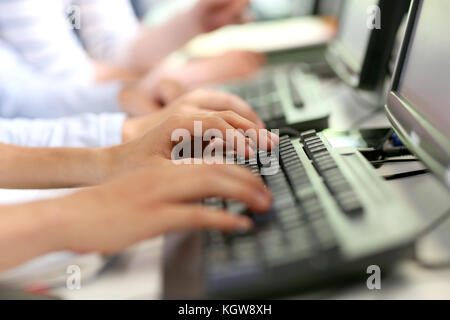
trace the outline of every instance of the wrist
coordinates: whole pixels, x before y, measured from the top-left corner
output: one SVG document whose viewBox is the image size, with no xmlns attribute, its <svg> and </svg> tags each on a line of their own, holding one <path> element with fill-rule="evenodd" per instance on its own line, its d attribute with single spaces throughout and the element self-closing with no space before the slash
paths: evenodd
<svg viewBox="0 0 450 320">
<path fill-rule="evenodd" d="M 0 236 L 0 248 L 7 259 L 0 261 L 0 270 L 5 270 L 23 263 L 36 257 L 55 251 L 65 250 L 65 240 L 66 224 L 63 219 L 65 219 L 68 208 L 59 205 L 61 200 L 57 200 L 50 200 L 18 205 L 4 206 L 0 207 L 0 213 L 2 220 Z M 9 248 L 14 243 L 14 249 Z"/>
<path fill-rule="evenodd" d="M 136 86 L 137 85 L 128 84 L 123 86 L 118 95 L 118 100 L 122 111 L 132 116 L 134 116 L 149 112 L 150 95 L 148 95 L 143 91 Z"/>
<path fill-rule="evenodd" d="M 126 143 L 134 139 L 137 135 L 138 130 L 136 120 L 137 122 L 137 118 L 128 118 L 123 122 L 122 131 L 122 143 Z"/>
<path fill-rule="evenodd" d="M 117 175 L 118 169 L 118 155 L 116 150 L 121 146 L 119 144 L 118 146 L 114 146 L 95 150 L 94 160 L 96 164 L 96 171 L 97 173 L 95 181 L 92 181 L 91 185 L 96 185 L 101 184 L 111 179 Z"/>
<path fill-rule="evenodd" d="M 43 201 L 29 204 L 33 208 L 26 208 L 34 211 L 38 217 L 33 220 L 38 224 L 36 228 L 39 234 L 45 238 L 41 240 L 43 253 L 48 253 L 48 252 L 65 250 L 67 249 L 65 236 L 69 225 L 68 218 L 72 209 L 68 206 L 64 206 L 64 198 L 59 199 Z"/>
<path fill-rule="evenodd" d="M 63 197 L 57 199 L 31 203 L 28 211 L 32 210 L 37 213 L 39 221 L 40 225 L 37 229 L 43 238 L 41 240 L 43 253 L 58 251 L 64 251 L 69 250 L 76 251 L 77 247 L 77 241 L 83 240 L 76 227 L 83 223 L 82 212 L 90 211 L 88 208 L 89 202 L 79 196 L 87 191 L 85 190 Z"/>
</svg>

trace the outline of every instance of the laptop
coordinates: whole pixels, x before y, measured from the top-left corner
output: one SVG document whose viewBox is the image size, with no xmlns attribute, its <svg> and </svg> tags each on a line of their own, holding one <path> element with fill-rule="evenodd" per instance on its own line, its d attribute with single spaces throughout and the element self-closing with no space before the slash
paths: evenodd
<svg viewBox="0 0 450 320">
<path fill-rule="evenodd" d="M 257 157 L 246 161 L 245 165 L 264 180 L 275 196 L 273 206 L 265 215 L 254 215 L 232 201 L 217 199 L 205 199 L 206 205 L 247 215 L 254 220 L 255 227 L 247 232 L 225 233 L 217 231 L 197 232 L 171 235 L 166 238 L 164 254 L 164 297 L 168 299 L 220 298 L 225 299 L 258 298 L 275 298 L 341 282 L 364 275 L 369 266 L 378 266 L 385 272 L 400 259 L 410 256 L 414 244 L 423 230 L 428 228 L 404 199 L 396 195 L 384 179 L 378 175 L 373 166 L 353 147 L 333 147 L 322 133 L 307 130 L 297 138 L 282 136 L 278 154 L 265 154 L 261 150 Z M 414 0 L 410 11 L 407 30 L 398 59 L 386 108 L 386 113 L 394 129 L 412 151 L 450 191 L 450 132 L 448 124 L 450 119 L 450 99 L 448 95 L 450 67 L 450 39 L 441 31 L 450 29 L 447 13 L 450 9 L 450 3 Z M 279 169 L 268 175 L 261 175 L 263 167 L 259 159 L 273 158 L 273 167 Z"/>
<path fill-rule="evenodd" d="M 391 1 L 387 0 L 343 0 L 341 4 L 339 17 L 340 25 L 337 37 L 323 49 L 312 50 L 310 54 L 301 53 L 297 60 L 291 61 L 276 59 L 281 65 L 270 66 L 259 73 L 252 79 L 227 85 L 222 89 L 240 96 L 250 103 L 255 109 L 268 128 L 292 128 L 300 131 L 312 129 L 321 130 L 328 128 L 328 119 L 333 106 L 323 90 L 323 77 L 337 77 L 355 89 L 370 90 L 377 90 L 385 81 L 388 71 L 388 67 L 398 29 L 407 12 L 410 1 L 406 0 Z M 311 59 L 305 57 L 311 55 L 319 58 Z"/>
</svg>

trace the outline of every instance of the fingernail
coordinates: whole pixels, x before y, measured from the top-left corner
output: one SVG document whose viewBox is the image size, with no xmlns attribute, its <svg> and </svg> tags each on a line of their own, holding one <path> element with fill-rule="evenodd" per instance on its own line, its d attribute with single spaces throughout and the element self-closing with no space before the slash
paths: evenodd
<svg viewBox="0 0 450 320">
<path fill-rule="evenodd" d="M 269 200 L 268 196 L 270 196 L 266 193 L 258 193 L 256 196 L 257 203 L 262 207 L 265 207 L 269 205 Z"/>
<path fill-rule="evenodd" d="M 253 223 L 250 219 L 244 218 L 242 218 L 237 221 L 236 228 L 240 230 L 246 230 L 250 229 L 253 225 Z"/>
</svg>

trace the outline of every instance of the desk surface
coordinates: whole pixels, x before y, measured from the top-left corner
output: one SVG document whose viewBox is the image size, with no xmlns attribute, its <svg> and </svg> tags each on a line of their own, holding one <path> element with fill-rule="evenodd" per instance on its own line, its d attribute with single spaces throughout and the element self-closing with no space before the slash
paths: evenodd
<svg viewBox="0 0 450 320">
<path fill-rule="evenodd" d="M 144 242 L 126 251 L 94 279 L 86 283 L 82 283 L 81 290 L 71 291 L 65 288 L 55 289 L 52 293 L 67 299 L 157 299 L 161 297 L 162 279 L 161 267 L 163 238 L 159 238 Z M 382 283 L 382 291 L 370 291 L 366 288 L 365 283 L 348 287 L 317 292 L 295 298 L 363 299 L 450 299 L 450 267 L 439 270 L 426 269 L 411 261 L 407 261 L 399 264 L 395 270 Z M 447 192 L 432 175 L 423 175 L 406 179 L 389 182 L 399 196 L 412 203 L 421 213 L 421 217 L 426 224 L 450 207 L 450 199 Z M 445 258 L 450 262 L 450 220 L 418 243 L 419 256 L 428 261 Z M 356 105 L 345 98 L 339 98 L 331 118 L 331 127 L 339 129 L 347 129 L 355 120 L 364 117 L 371 111 Z M 387 126 L 387 121 L 381 113 L 369 118 L 364 124 L 364 127 L 371 127 Z M 399 169 L 397 165 L 383 167 L 383 174 L 395 171 Z M 333 88 L 342 93 L 342 88 Z M 45 197 L 50 194 L 45 192 Z"/>
</svg>

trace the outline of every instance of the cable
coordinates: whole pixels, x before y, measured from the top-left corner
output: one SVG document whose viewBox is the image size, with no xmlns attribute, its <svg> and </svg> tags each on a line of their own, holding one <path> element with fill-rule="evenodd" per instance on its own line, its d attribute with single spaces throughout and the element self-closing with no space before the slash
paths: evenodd
<svg viewBox="0 0 450 320">
<path fill-rule="evenodd" d="M 386 181 L 390 181 L 395 180 L 421 175 L 429 173 L 429 170 L 427 169 L 421 169 L 423 170 L 418 170 L 406 172 L 399 173 L 390 175 L 382 176 Z"/>
<path fill-rule="evenodd" d="M 404 162 L 416 162 L 420 161 L 419 159 L 415 158 L 396 159 L 387 158 L 389 159 L 385 159 L 377 161 L 373 161 L 370 163 L 375 164 L 389 163 Z"/>
<path fill-rule="evenodd" d="M 380 160 L 370 161 L 371 164 L 375 166 L 380 166 L 387 163 L 397 163 L 412 162 L 416 162 L 420 161 L 419 159 L 415 158 L 410 158 L 406 159 L 386 159 Z"/>
</svg>

